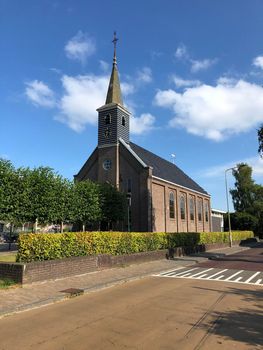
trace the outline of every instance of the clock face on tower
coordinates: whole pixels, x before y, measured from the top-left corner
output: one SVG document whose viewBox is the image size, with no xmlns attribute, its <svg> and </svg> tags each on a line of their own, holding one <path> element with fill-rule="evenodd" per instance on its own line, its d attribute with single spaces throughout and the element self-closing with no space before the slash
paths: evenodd
<svg viewBox="0 0 263 350">
<path fill-rule="evenodd" d="M 107 159 L 103 161 L 103 166 L 104 170 L 108 170 L 111 169 L 111 160 Z"/>
</svg>

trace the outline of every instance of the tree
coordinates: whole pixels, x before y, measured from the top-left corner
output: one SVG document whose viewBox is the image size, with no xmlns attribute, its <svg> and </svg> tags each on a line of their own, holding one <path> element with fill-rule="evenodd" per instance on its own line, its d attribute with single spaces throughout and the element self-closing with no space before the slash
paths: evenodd
<svg viewBox="0 0 263 350">
<path fill-rule="evenodd" d="M 97 184 L 88 180 L 84 181 L 76 182 L 73 188 L 72 205 L 72 216 L 75 221 L 81 221 L 83 233 L 86 227 L 86 223 L 93 223 L 99 220 L 101 215 L 100 207 L 99 202 L 99 189 Z"/>
<path fill-rule="evenodd" d="M 73 202 L 72 200 L 73 192 L 73 183 L 59 175 L 56 175 L 53 180 L 54 180 L 53 186 L 54 196 L 53 202 L 52 221 L 60 222 L 61 234 L 63 231 L 63 226 L 66 221 L 71 221 L 73 215 L 71 206 Z"/>
<path fill-rule="evenodd" d="M 258 144 L 259 142 L 258 152 L 262 158 L 263 156 L 263 123 L 260 128 L 258 130 Z"/>
<path fill-rule="evenodd" d="M 14 200 L 14 195 L 16 190 L 15 181 L 16 174 L 15 173 L 15 169 L 10 161 L 4 159 L 0 159 L 0 219 L 6 221 L 13 221 L 15 203 Z"/>
<path fill-rule="evenodd" d="M 126 195 L 118 190 L 113 186 L 109 184 L 105 183 L 106 184 L 99 185 L 100 189 L 100 196 L 101 216 L 101 220 L 107 223 L 107 228 L 108 230 L 112 228 L 112 224 L 125 219 L 127 205 L 126 202 Z"/>
<path fill-rule="evenodd" d="M 247 212 L 253 214 L 253 205 L 255 198 L 255 184 L 252 178 L 252 168 L 245 163 L 237 164 L 237 169 L 233 170 L 233 175 L 236 179 L 235 184 L 235 189 L 231 189 L 230 192 L 232 196 L 234 208 L 237 212 Z"/>
</svg>

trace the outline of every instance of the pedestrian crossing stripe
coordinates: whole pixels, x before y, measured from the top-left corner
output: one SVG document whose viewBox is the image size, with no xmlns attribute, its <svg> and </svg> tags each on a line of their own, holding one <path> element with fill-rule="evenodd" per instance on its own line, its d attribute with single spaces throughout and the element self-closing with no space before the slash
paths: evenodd
<svg viewBox="0 0 263 350">
<path fill-rule="evenodd" d="M 252 285 L 263 286 L 263 272 L 259 271 L 234 270 L 230 269 L 206 268 L 195 267 L 191 266 L 192 267 L 179 267 L 175 269 L 167 271 L 162 272 L 158 274 L 152 275 L 155 277 L 178 278 L 193 279 L 206 280 L 221 281 L 233 283 L 251 284 Z"/>
</svg>

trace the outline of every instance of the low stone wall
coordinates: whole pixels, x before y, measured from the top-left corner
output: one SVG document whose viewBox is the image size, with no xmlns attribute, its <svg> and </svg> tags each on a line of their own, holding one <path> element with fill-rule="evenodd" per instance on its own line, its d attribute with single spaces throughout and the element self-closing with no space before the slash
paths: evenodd
<svg viewBox="0 0 263 350">
<path fill-rule="evenodd" d="M 113 267 L 155 260 L 166 259 L 164 258 L 170 259 L 177 257 L 224 247 L 228 247 L 229 243 L 224 243 L 222 244 L 217 244 L 201 245 L 193 247 L 179 247 L 167 250 L 161 250 L 115 256 L 105 254 L 96 256 L 89 256 L 73 257 L 57 260 L 39 261 L 28 263 L 0 263 L 0 278 L 4 277 L 12 279 L 18 283 L 22 283 L 22 284 L 48 280 L 78 275 Z M 234 245 L 238 245 L 241 241 L 233 242 Z"/>
</svg>

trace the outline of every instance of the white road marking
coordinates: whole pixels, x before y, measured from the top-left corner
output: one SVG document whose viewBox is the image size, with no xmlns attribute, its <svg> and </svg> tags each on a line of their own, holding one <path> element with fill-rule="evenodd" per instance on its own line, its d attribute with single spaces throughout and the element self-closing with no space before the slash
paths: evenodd
<svg viewBox="0 0 263 350">
<path fill-rule="evenodd" d="M 231 279 L 244 271 L 245 270 L 241 270 L 237 272 L 226 279 L 225 281 L 227 281 Z"/>
<path fill-rule="evenodd" d="M 262 279 L 260 279 L 256 281 L 258 282 L 254 283 L 257 285 L 261 283 Z"/>
<path fill-rule="evenodd" d="M 248 283 L 255 277 L 259 274 L 260 274 L 260 272 L 256 272 L 256 273 L 246 280 L 245 283 Z"/>
<path fill-rule="evenodd" d="M 227 269 L 223 269 L 225 270 L 222 270 L 208 277 L 208 279 L 210 279 L 217 275 L 219 275 L 219 274 L 224 272 L 228 270 Z"/>
<path fill-rule="evenodd" d="M 172 270 L 166 271 L 164 271 L 159 274 L 163 274 L 161 275 L 165 274 L 177 271 L 178 270 L 184 269 L 186 267 L 180 267 Z"/>
<path fill-rule="evenodd" d="M 219 279 L 224 278 L 224 275 L 222 275 L 218 277 L 213 280 L 221 280 Z"/>
<path fill-rule="evenodd" d="M 185 272 L 181 272 L 177 274 L 175 275 L 177 276 L 181 276 L 179 275 L 185 274 L 192 271 L 198 269 L 196 268 L 192 268 L 192 269 L 184 271 Z"/>
<path fill-rule="evenodd" d="M 208 271 L 213 270 L 213 268 L 208 268 L 210 269 L 204 270 L 193 275 L 190 277 L 192 278 L 199 275 L 200 274 L 201 274 Z"/>
<path fill-rule="evenodd" d="M 240 281 L 243 277 L 239 277 L 234 281 L 236 282 Z"/>
</svg>

